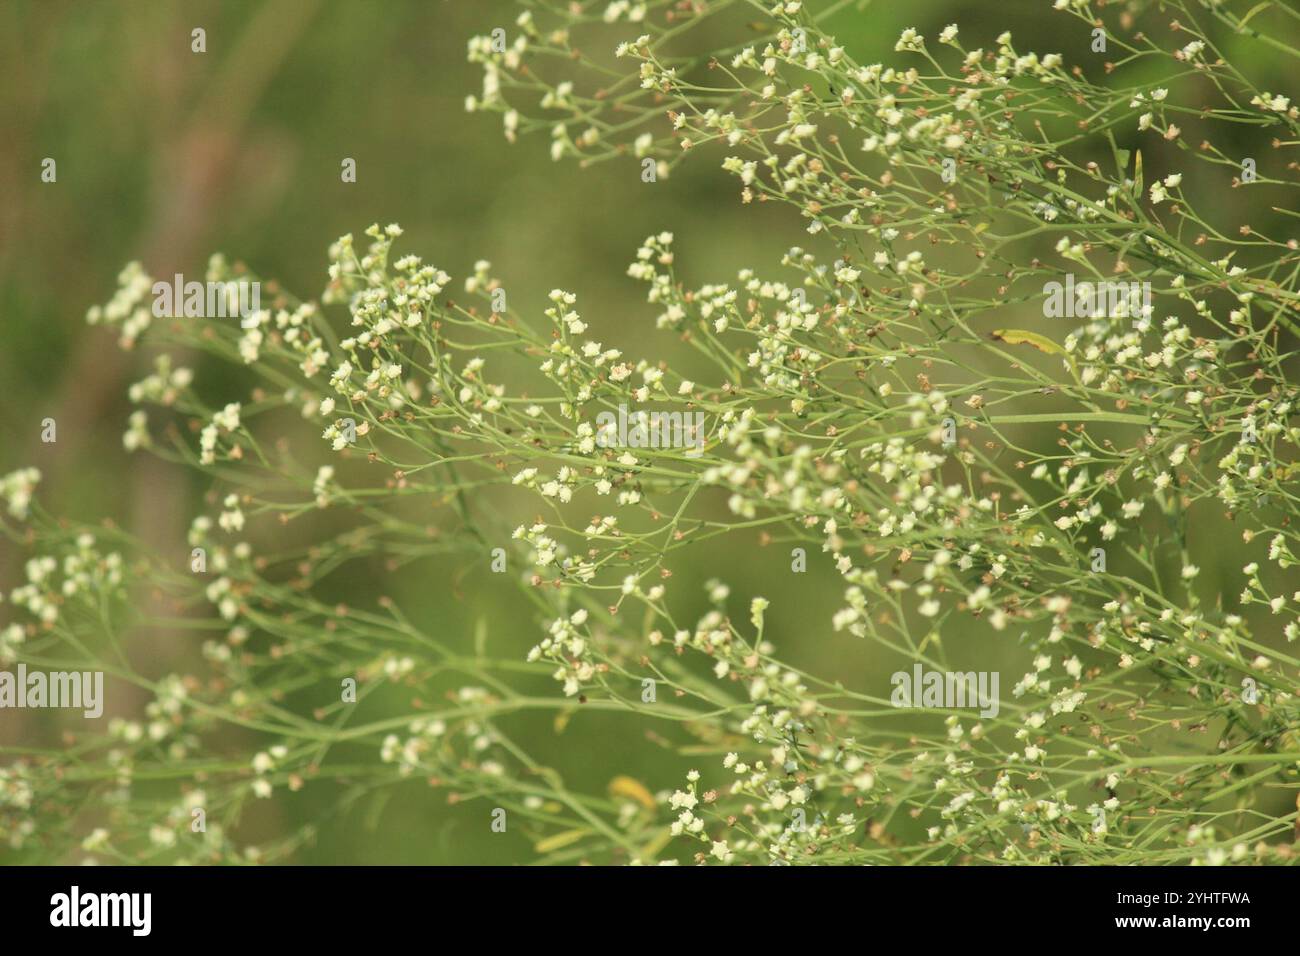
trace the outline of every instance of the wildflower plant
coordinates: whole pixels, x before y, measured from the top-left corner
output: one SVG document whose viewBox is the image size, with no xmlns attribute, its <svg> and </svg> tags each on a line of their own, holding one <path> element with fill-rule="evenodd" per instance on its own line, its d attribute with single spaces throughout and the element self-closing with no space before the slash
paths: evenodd
<svg viewBox="0 0 1300 956">
<path fill-rule="evenodd" d="M 741 0 L 526 4 L 507 41 L 487 34 L 468 44 L 485 77 L 468 110 L 497 114 L 516 149 L 548 137 L 552 160 L 625 164 L 631 177 L 667 189 L 681 163 L 711 163 L 744 203 L 786 206 L 793 244 L 780 260 L 727 277 L 697 276 L 667 230 L 630 245 L 629 288 L 645 295 L 639 316 L 707 375 L 599 341 L 577 291 L 555 289 L 544 304 L 508 301 L 489 261 L 456 279 L 402 247 L 397 224 L 334 242 L 320 300 L 304 299 L 216 255 L 207 282 L 260 281 L 265 307 L 242 322 L 154 317 L 143 265 L 127 265 L 114 298 L 87 316 L 126 348 L 151 351 L 154 370 L 134 386 L 124 447 L 201 473 L 209 504 L 173 552 L 152 554 L 116 525 L 82 525 L 46 511 L 30 467 L 0 478 L 6 538 L 30 552 L 25 582 L 7 592 L 0 661 L 96 668 L 145 695 L 139 710 L 52 747 L 11 750 L 0 774 L 0 838 L 29 858 L 225 862 L 289 859 L 316 827 L 257 845 L 234 837 L 247 803 L 309 789 L 334 813 L 413 777 L 532 837 L 535 862 L 790 864 L 1294 863 L 1300 788 L 1300 598 L 1297 472 L 1295 151 L 1300 109 L 1227 59 L 1224 44 L 1257 43 L 1297 60 L 1297 14 L 1284 3 L 1053 4 L 1074 55 L 1030 50 L 1009 32 L 976 46 L 953 24 L 932 37 L 905 30 L 883 62 L 866 62 L 830 30 L 859 4 Z M 432 559 L 474 568 L 479 588 L 514 588 L 532 610 L 536 644 L 524 657 L 468 652 L 385 596 L 338 597 L 347 568 L 377 562 L 398 582 Z M 606 792 L 575 792 L 548 754 L 519 744 L 516 720 L 561 724 L 577 711 L 630 718 L 695 765 L 682 779 L 641 780 L 636 766 L 610 766 Z M 1150 304 L 1008 328 L 1002 316 L 1069 273 L 1081 282 L 1144 283 Z M 754 543 L 780 572 L 835 583 L 837 602 L 802 606 L 799 634 L 770 627 L 775 600 L 728 571 L 728 552 Z M 997 708 L 891 702 L 888 670 L 1005 671 Z M 138 627 L 194 634 L 206 659 L 203 671 L 146 678 L 124 641 Z M 799 643 L 834 639 L 890 665 L 862 686 L 802 667 Z M 703 423 L 700 447 L 601 425 L 624 408 L 656 410 Z M 252 386 L 214 397 L 182 359 L 197 352 L 248 369 Z M 1254 556 L 1233 579 L 1205 580 L 1198 567 L 1229 534 Z M 1222 222 L 1197 209 L 1197 193 L 1234 189 L 1240 197 Z M 702 580 L 673 572 L 703 552 L 717 572 Z M 231 754 L 210 743 L 233 728 L 249 746 Z"/>
</svg>

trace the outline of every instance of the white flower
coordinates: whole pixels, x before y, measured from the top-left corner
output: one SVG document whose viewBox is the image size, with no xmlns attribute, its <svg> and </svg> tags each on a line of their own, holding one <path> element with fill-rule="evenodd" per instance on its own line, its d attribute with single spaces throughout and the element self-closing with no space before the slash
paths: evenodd
<svg viewBox="0 0 1300 956">
<path fill-rule="evenodd" d="M 694 809 L 698 802 L 697 798 L 694 794 L 678 790 L 671 795 L 669 801 L 670 806 L 674 809 L 685 809 L 690 810 Z"/>
<path fill-rule="evenodd" d="M 906 51 L 917 51 L 924 47 L 924 39 L 917 32 L 914 28 L 907 28 L 902 33 L 894 48 L 895 52 Z"/>
<path fill-rule="evenodd" d="M 221 412 L 214 414 L 212 421 L 219 427 L 228 431 L 232 431 L 240 427 L 240 415 L 241 407 L 240 403 L 228 403 Z"/>
</svg>

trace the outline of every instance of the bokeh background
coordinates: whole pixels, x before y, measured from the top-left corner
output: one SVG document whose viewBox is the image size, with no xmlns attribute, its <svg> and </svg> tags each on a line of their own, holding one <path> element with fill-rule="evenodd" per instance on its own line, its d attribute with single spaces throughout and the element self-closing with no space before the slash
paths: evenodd
<svg viewBox="0 0 1300 956">
<path fill-rule="evenodd" d="M 481 257 L 508 283 L 512 307 L 539 318 L 550 288 L 576 291 L 595 338 L 633 354 L 675 358 L 680 348 L 670 335 L 656 334 L 643 286 L 624 275 L 642 237 L 668 228 L 676 234 L 680 274 L 692 285 L 731 278 L 742 265 L 777 273 L 777 259 L 803 232 L 795 212 L 772 204 L 741 205 L 734 180 L 711 162 L 688 163 L 665 182 L 642 184 L 634 159 L 584 169 L 550 161 L 545 138 L 506 143 L 498 116 L 465 113 L 464 98 L 481 87 L 480 70 L 466 62 L 466 40 L 500 25 L 510 33 L 519 7 L 500 0 L 271 0 L 267 2 L 180 0 L 0 1 L 0 460 L 0 473 L 31 464 L 45 472 L 41 498 L 50 511 L 94 522 L 107 515 L 159 547 L 181 539 L 207 488 L 200 477 L 122 449 L 127 385 L 148 373 L 148 355 L 119 352 L 112 333 L 85 325 L 87 306 L 108 300 L 122 265 L 139 258 L 152 275 L 200 274 L 211 252 L 222 251 L 307 299 L 324 289 L 326 247 L 338 235 L 397 220 L 407 232 L 398 249 L 417 253 L 461 280 Z M 298 862 L 419 863 L 509 863 L 528 858 L 523 835 L 491 835 L 481 814 L 446 805 L 445 796 L 414 780 L 330 818 Z M 735 539 L 727 552 L 683 557 L 678 579 L 702 581 L 718 574 L 774 599 L 768 626 L 793 661 L 861 688 L 885 691 L 888 672 L 863 644 L 828 627 L 842 590 L 831 575 L 790 576 L 787 559 Z M 929 36 L 955 20 L 968 46 L 985 45 L 1008 26 L 1041 49 L 1081 54 L 1087 39 L 1058 37 L 1064 21 L 1041 0 L 997 4 L 914 0 L 845 9 L 830 27 L 860 58 L 889 60 L 900 29 L 911 25 Z M 642 779 L 653 789 L 676 784 L 695 760 L 649 739 L 639 721 L 600 714 L 578 716 L 558 735 L 548 718 L 512 727 L 521 742 L 566 774 L 573 788 L 600 790 L 618 772 Z M 430 565 L 428 581 L 355 581 L 357 592 L 390 593 L 449 644 L 470 648 L 475 626 L 488 625 L 495 653 L 522 655 L 538 636 L 527 609 L 484 588 L 453 588 L 454 569 Z M 248 813 L 239 837 L 269 839 L 320 813 L 309 789 Z M 137 663 L 152 676 L 183 668 L 199 657 L 189 639 L 141 635 Z M 212 395 L 237 389 L 239 370 L 198 361 L 195 370 Z M 1204 579 L 1215 583 L 1241 564 L 1231 546 L 1201 554 Z M 1286 89 L 1285 67 L 1252 48 L 1253 67 L 1268 89 Z M 0 586 L 12 587 L 21 571 L 20 555 L 0 551 Z M 58 443 L 40 443 L 40 421 L 48 415 L 58 422 Z M 357 183 L 339 182 L 343 157 L 357 160 Z M 57 161 L 57 183 L 41 183 L 41 161 Z M 206 29 L 206 53 L 190 52 L 193 28 Z M 13 743 L 17 724 L 0 719 L 0 742 Z M 1008 316 L 1005 325 L 1030 327 L 1031 317 Z M 1227 190 L 1208 203 L 1231 203 Z"/>
</svg>

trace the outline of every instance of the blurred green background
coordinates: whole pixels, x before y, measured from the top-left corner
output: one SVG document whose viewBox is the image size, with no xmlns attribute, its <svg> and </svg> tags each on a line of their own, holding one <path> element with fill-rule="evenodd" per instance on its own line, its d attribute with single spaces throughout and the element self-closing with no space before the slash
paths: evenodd
<svg viewBox="0 0 1300 956">
<path fill-rule="evenodd" d="M 0 473 L 34 464 L 46 474 L 41 496 L 49 511 L 88 521 L 110 516 L 156 545 L 180 540 L 206 489 L 197 476 L 122 450 L 127 385 L 148 373 L 148 355 L 119 352 L 112 333 L 85 325 L 86 308 L 111 296 L 120 267 L 137 257 L 154 276 L 201 273 L 211 252 L 222 251 L 307 299 L 324 289 L 326 247 L 338 235 L 397 220 L 407 230 L 397 249 L 417 253 L 454 276 L 453 291 L 479 257 L 489 259 L 508 286 L 512 307 L 539 319 L 551 288 L 574 290 L 593 337 L 630 354 L 673 359 L 682 352 L 672 336 L 655 333 L 643 286 L 623 274 L 643 236 L 668 228 L 676 234 L 679 272 L 690 285 L 731 278 L 742 265 L 776 276 L 781 252 L 807 238 L 794 211 L 771 204 L 741 205 L 734 180 L 704 156 L 657 184 L 642 184 L 635 159 L 580 170 L 574 162 L 551 163 L 544 138 L 505 142 L 498 115 L 465 113 L 463 99 L 481 88 L 480 69 L 465 62 L 466 40 L 500 25 L 511 35 L 518 6 L 498 0 L 199 2 L 4 2 L 0 4 L 0 315 L 5 346 L 0 352 Z M 448 807 L 444 794 L 413 781 L 328 822 L 300 862 L 419 863 L 511 863 L 530 855 L 522 834 L 491 835 L 482 808 Z M 722 554 L 700 551 L 676 580 L 701 582 L 717 574 L 733 583 L 734 612 L 756 592 L 773 598 L 768 630 L 792 661 L 865 690 L 886 691 L 887 673 L 865 645 L 828 627 L 843 590 L 830 574 L 809 573 L 792 586 L 787 552 L 753 547 L 736 536 Z M 1042 1 L 997 4 L 917 0 L 844 11 L 830 28 L 859 58 L 890 61 L 899 30 L 912 25 L 928 36 L 955 20 L 969 49 L 1010 27 L 1042 49 L 1082 54 L 1087 37 L 1060 37 L 1065 20 Z M 572 788 L 600 791 L 614 774 L 629 773 L 654 789 L 678 785 L 691 762 L 647 741 L 642 721 L 586 713 L 572 720 L 560 742 L 546 719 L 510 726 L 524 745 L 565 773 Z M 452 645 L 470 648 L 476 622 L 487 620 L 495 654 L 521 656 L 539 635 L 525 607 L 481 586 L 453 595 L 447 568 L 430 568 L 437 581 L 381 586 Z M 310 787 L 301 795 L 282 794 L 247 817 L 242 839 L 264 840 L 320 812 Z M 138 663 L 152 677 L 195 664 L 196 645 L 154 641 Z M 206 392 L 237 392 L 237 369 L 197 364 Z M 19 556 L 0 552 L 0 586 L 13 587 Z M 58 421 L 58 444 L 39 442 L 40 421 L 49 415 Z M 357 183 L 339 182 L 343 157 L 357 160 Z M 43 158 L 57 160 L 57 184 L 40 182 Z M 190 52 L 193 28 L 206 29 L 206 53 Z M 1207 553 L 1203 578 L 1216 579 L 1215 558 Z"/>
</svg>

